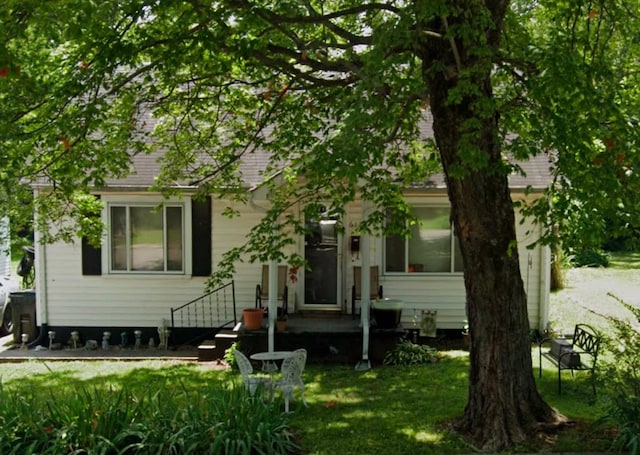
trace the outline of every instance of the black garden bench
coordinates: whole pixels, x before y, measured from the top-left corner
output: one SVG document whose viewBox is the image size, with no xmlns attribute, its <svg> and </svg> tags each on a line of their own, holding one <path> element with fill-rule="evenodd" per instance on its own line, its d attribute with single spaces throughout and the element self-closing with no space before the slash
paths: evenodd
<svg viewBox="0 0 640 455">
<path fill-rule="evenodd" d="M 596 365 L 599 350 L 602 338 L 595 329 L 588 325 L 584 324 L 577 324 L 574 330 L 574 334 L 572 340 L 543 338 L 539 342 L 539 377 L 542 377 L 542 358 L 544 357 L 553 363 L 558 369 L 558 393 L 561 394 L 561 374 L 563 370 L 571 370 L 573 376 L 573 371 L 587 371 L 593 375 Z M 543 344 L 551 339 L 551 349 L 543 353 Z M 593 390 L 595 395 L 595 384 L 593 384 Z"/>
</svg>

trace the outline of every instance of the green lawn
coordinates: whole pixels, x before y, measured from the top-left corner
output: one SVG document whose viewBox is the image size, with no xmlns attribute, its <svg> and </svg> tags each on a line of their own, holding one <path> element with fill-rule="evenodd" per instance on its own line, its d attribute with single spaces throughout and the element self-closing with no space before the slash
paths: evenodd
<svg viewBox="0 0 640 455">
<path fill-rule="evenodd" d="M 571 269 L 566 272 L 567 284 L 564 290 L 552 293 L 550 301 L 549 318 L 553 328 L 559 332 L 566 334 L 572 333 L 573 326 L 577 323 L 588 323 L 599 329 L 608 331 L 610 326 L 604 315 L 611 315 L 624 318 L 629 317 L 629 313 L 608 294 L 612 294 L 635 306 L 640 306 L 640 253 L 626 253 L 613 255 L 610 268 L 587 268 Z"/>
<path fill-rule="evenodd" d="M 351 366 L 307 365 L 304 376 L 308 408 L 302 407 L 297 394 L 288 421 L 303 452 L 310 455 L 349 454 L 451 454 L 470 453 L 475 451 L 449 429 L 452 421 L 463 412 L 466 401 L 468 373 L 468 352 L 453 350 L 444 352 L 442 360 L 434 364 L 408 367 L 378 366 L 367 372 L 358 372 Z M 138 391 L 161 390 L 193 390 L 205 397 L 211 384 L 237 383 L 239 376 L 236 371 L 217 368 L 210 365 L 156 360 L 135 362 L 96 362 L 38 361 L 0 364 L 0 380 L 4 388 L 16 394 L 36 392 L 55 397 L 62 390 L 72 390 L 87 385 L 108 386 L 118 389 L 125 387 Z M 563 380 L 563 395 L 557 395 L 557 373 L 553 366 L 546 363 L 542 379 L 538 379 L 538 356 L 535 347 L 533 353 L 534 372 L 540 392 L 548 403 L 576 422 L 574 426 L 553 435 L 532 438 L 531 442 L 515 449 L 513 453 L 605 451 L 611 447 L 611 433 L 608 429 L 594 426 L 593 422 L 601 415 L 601 403 L 593 400 L 585 375 L 565 373 Z M 588 322 L 603 328 L 603 318 L 597 314 L 619 312 L 619 306 L 606 293 L 611 292 L 635 304 L 640 283 L 637 270 L 627 268 L 640 262 L 635 258 L 625 256 L 626 266 L 620 269 L 621 260 L 617 260 L 611 269 L 584 269 L 570 271 L 568 288 L 553 295 L 551 301 L 552 320 L 562 323 L 565 330 L 577 322 Z M 283 410 L 283 404 L 279 396 L 274 404 Z M 31 413 L 43 412 L 38 409 L 27 409 Z"/>
<path fill-rule="evenodd" d="M 355 454 L 456 454 L 473 452 L 457 435 L 448 429 L 450 422 L 462 412 L 466 401 L 467 385 L 468 355 L 465 351 L 449 351 L 439 363 L 408 367 L 380 366 L 365 372 L 357 372 L 351 367 L 342 366 L 308 365 L 304 377 L 309 408 L 303 407 L 297 395 L 289 421 L 305 453 L 312 455 L 344 453 Z M 0 376 L 4 385 L 17 393 L 37 390 L 45 395 L 88 385 L 126 387 L 136 390 L 201 389 L 203 394 L 211 383 L 226 383 L 238 380 L 238 372 L 213 369 L 210 365 L 161 361 L 121 362 L 98 361 L 94 362 L 32 361 L 18 364 L 0 364 Z M 548 401 L 566 415 L 585 423 L 551 438 L 518 448 L 519 452 L 525 453 L 540 449 L 575 450 L 580 447 L 592 450 L 609 448 L 609 441 L 603 441 L 589 423 L 597 413 L 598 407 L 590 404 L 583 398 L 589 395 L 589 387 L 582 378 L 567 378 L 565 395 L 557 396 L 555 372 L 551 369 L 546 371 L 540 383 L 540 390 Z M 275 404 L 284 409 L 279 397 Z"/>
</svg>

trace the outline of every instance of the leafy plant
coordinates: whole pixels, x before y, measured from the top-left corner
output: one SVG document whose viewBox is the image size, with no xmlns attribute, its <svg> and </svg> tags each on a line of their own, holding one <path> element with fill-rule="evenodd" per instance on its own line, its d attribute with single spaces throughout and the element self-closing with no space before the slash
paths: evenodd
<svg viewBox="0 0 640 455">
<path fill-rule="evenodd" d="M 603 250 L 595 249 L 586 249 L 578 252 L 573 256 L 573 262 L 576 267 L 607 267 L 610 265 L 611 255 Z"/>
<path fill-rule="evenodd" d="M 49 392 L 44 394 L 33 388 L 0 386 L 0 395 L 3 405 L 0 409 L 0 454 L 58 454 L 62 453 L 143 454 L 163 454 L 178 453 L 186 455 L 207 453 L 250 454 L 289 454 L 298 449 L 287 424 L 286 417 L 271 401 L 251 396 L 244 388 L 234 383 L 226 387 L 218 383 L 195 391 L 181 383 L 165 388 L 130 388 L 70 387 L 61 392 Z"/>
<path fill-rule="evenodd" d="M 618 428 L 618 434 L 613 446 L 620 452 L 627 451 L 632 455 L 640 454 L 640 309 L 628 304 L 612 294 L 607 294 L 615 299 L 634 315 L 635 323 L 614 317 L 609 318 L 615 330 L 615 337 L 608 340 L 607 343 L 613 354 L 610 361 L 605 362 L 601 372 L 600 379 L 604 386 L 604 395 L 606 413 L 603 420 L 615 424 Z"/>
<path fill-rule="evenodd" d="M 235 359 L 234 352 L 236 349 L 240 349 L 239 346 L 239 342 L 234 342 L 225 352 L 223 358 L 226 363 L 232 368 L 236 368 L 236 363 Z"/>
<path fill-rule="evenodd" d="M 398 343 L 394 349 L 387 352 L 383 360 L 384 365 L 401 365 L 405 366 L 429 363 L 435 363 L 438 359 L 438 350 L 427 345 L 421 345 L 415 344 L 410 341 L 405 339 Z"/>
<path fill-rule="evenodd" d="M 453 420 L 466 405 L 469 355 L 456 349 L 450 352 L 440 349 L 438 363 L 405 367 L 383 367 L 355 373 L 352 364 L 339 365 L 310 363 L 305 369 L 304 380 L 308 408 L 297 407 L 295 412 L 287 415 L 291 428 L 296 428 L 295 441 L 304 447 L 302 453 L 368 455 L 373 453 L 398 454 L 450 455 L 470 452 L 463 439 L 441 423 Z M 239 381 L 239 373 L 205 363 L 177 362 L 164 359 L 129 362 L 99 361 L 34 361 L 15 363 L 0 363 L 0 375 L 2 382 L 14 395 L 27 397 L 36 391 L 42 396 L 52 395 L 51 400 L 67 400 L 69 388 L 77 391 L 80 383 L 110 384 L 115 392 L 125 386 L 140 400 L 154 395 L 153 391 L 164 389 L 198 400 L 208 400 L 213 393 L 212 385 Z M 601 431 L 590 431 L 594 414 L 601 414 L 600 401 L 596 406 L 587 404 L 582 394 L 568 393 L 555 403 L 564 415 L 569 415 L 579 423 L 559 433 L 549 446 L 538 438 L 520 449 L 518 453 L 605 452 L 611 447 L 612 432 L 605 428 Z M 24 405 L 14 413 L 0 412 L 0 435 L 10 434 L 17 421 L 34 418 L 41 412 L 38 404 L 46 401 L 42 399 L 32 405 L 33 401 L 18 401 Z M 557 397 L 557 379 L 552 371 L 541 378 L 540 389 L 545 395 Z M 275 393 L 275 402 L 279 412 L 284 409 L 281 394 Z M 4 408 L 14 402 L 4 394 L 0 393 Z M 11 454 L 8 445 L 0 445 L 0 454 Z M 132 449 L 126 455 L 142 455 L 145 451 Z M 163 409 L 169 405 L 182 406 L 182 401 L 171 400 Z M 136 428 L 131 428 L 130 443 L 134 443 Z M 415 406 L 426 397 L 429 406 Z M 421 435 L 431 435 L 435 442 L 426 441 Z M 8 415 L 14 415 L 14 421 L 1 420 Z M 354 415 L 371 417 L 354 420 Z M 16 449 L 15 455 L 29 453 Z M 144 407 L 147 411 L 155 413 L 154 408 Z M 142 422 L 142 431 L 150 424 Z"/>
</svg>

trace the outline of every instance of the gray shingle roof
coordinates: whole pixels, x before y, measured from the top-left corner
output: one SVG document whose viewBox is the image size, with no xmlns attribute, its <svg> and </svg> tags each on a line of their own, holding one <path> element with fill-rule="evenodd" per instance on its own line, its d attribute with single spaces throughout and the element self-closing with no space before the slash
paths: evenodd
<svg viewBox="0 0 640 455">
<path fill-rule="evenodd" d="M 133 157 L 132 173 L 128 176 L 120 179 L 112 179 L 107 181 L 108 187 L 114 189 L 147 189 L 155 183 L 155 178 L 158 174 L 160 167 L 158 160 L 163 156 L 164 151 L 156 151 L 149 154 L 140 154 Z M 543 153 L 526 161 L 517 162 L 525 175 L 513 174 L 510 178 L 510 188 L 515 189 L 523 189 L 529 187 L 540 190 L 547 187 L 551 178 L 551 163 L 549 157 Z M 266 178 L 263 174 L 270 157 L 269 153 L 258 150 L 244 155 L 240 169 L 243 175 L 243 179 L 247 188 L 253 188 L 260 185 Z M 421 182 L 411 185 L 411 188 L 446 188 L 443 175 L 435 175 L 425 182 Z M 419 126 L 421 137 L 425 138 L 434 137 L 431 125 L 432 121 L 430 113 Z M 178 186 L 188 186 L 188 182 L 179 182 Z"/>
</svg>

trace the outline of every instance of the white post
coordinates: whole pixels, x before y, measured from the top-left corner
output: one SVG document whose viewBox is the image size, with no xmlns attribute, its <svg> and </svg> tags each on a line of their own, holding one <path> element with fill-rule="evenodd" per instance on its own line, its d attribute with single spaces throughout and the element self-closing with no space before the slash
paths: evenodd
<svg viewBox="0 0 640 455">
<path fill-rule="evenodd" d="M 8 217 L 2 217 L 0 220 L 0 276 L 12 276 L 11 264 L 12 265 L 10 250 L 10 234 L 9 221 Z"/>
<path fill-rule="evenodd" d="M 361 317 L 361 323 L 363 331 L 362 362 L 368 364 L 369 362 L 368 354 L 369 344 L 369 335 L 370 321 L 369 314 L 371 289 L 370 274 L 370 251 L 369 247 L 370 241 L 370 236 L 365 233 L 361 237 L 361 246 L 360 244 L 362 262 L 361 265 L 361 303 L 360 307 Z"/>
<path fill-rule="evenodd" d="M 278 264 L 275 260 L 271 260 L 269 264 L 269 284 L 268 307 L 268 351 L 272 353 L 275 349 L 275 322 L 277 315 L 277 305 L 278 283 Z"/>
</svg>

